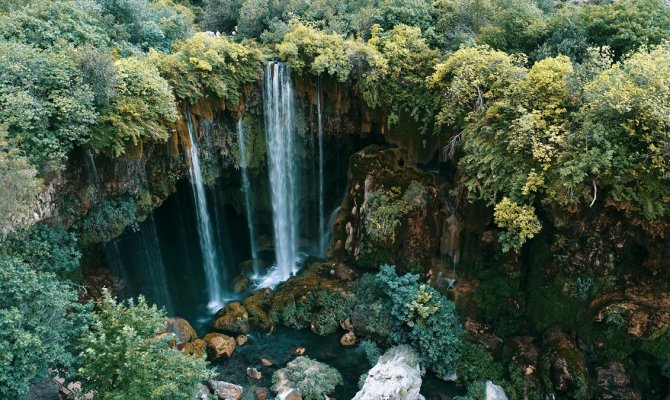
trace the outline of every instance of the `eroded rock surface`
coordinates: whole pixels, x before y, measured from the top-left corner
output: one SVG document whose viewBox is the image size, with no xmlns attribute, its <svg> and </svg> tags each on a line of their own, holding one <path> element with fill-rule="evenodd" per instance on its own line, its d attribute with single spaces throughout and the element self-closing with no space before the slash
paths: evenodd
<svg viewBox="0 0 670 400">
<path fill-rule="evenodd" d="M 369 371 L 363 387 L 356 395 L 353 400 L 377 400 L 381 399 L 396 400 L 416 400 L 423 399 L 419 392 L 421 387 L 422 380 L 421 375 L 421 370 L 418 356 L 410 346 L 402 345 L 390 349 L 383 355 L 379 359 L 376 365 Z"/>
</svg>

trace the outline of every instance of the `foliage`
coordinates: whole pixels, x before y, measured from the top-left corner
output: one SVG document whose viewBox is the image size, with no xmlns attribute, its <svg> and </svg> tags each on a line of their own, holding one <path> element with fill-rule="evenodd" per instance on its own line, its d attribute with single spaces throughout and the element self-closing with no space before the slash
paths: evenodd
<svg viewBox="0 0 670 400">
<path fill-rule="evenodd" d="M 359 347 L 365 354 L 371 366 L 374 366 L 383 353 L 381 348 L 373 341 L 369 340 L 364 340 L 360 342 Z"/>
<path fill-rule="evenodd" d="M 319 290 L 308 293 L 304 298 L 288 304 L 281 312 L 281 320 L 285 325 L 299 329 L 311 326 L 315 333 L 322 335 L 328 335 L 337 331 L 340 326 L 340 322 L 344 321 L 350 314 L 354 303 L 354 298 L 349 294 L 327 290 Z"/>
<path fill-rule="evenodd" d="M 30 45 L 0 41 L 0 123 L 6 125 L 10 138 L 17 138 L 21 149 L 35 166 L 59 168 L 73 146 L 86 140 L 89 134 L 91 125 L 95 123 L 96 114 L 93 108 L 93 96 L 72 59 L 65 54 L 40 50 Z"/>
<path fill-rule="evenodd" d="M 141 142 L 147 140 L 167 141 L 170 134 L 166 124 L 177 119 L 175 99 L 169 85 L 159 74 L 158 69 L 145 58 L 130 57 L 116 61 L 115 65 L 120 77 L 116 95 L 111 101 L 109 105 L 103 108 L 100 118 L 100 125 L 93 133 L 90 143 L 97 150 L 108 149 L 113 155 L 118 156 L 124 153 L 129 144 L 137 145 Z"/>
<path fill-rule="evenodd" d="M 190 38 L 174 43 L 172 55 L 165 55 L 154 52 L 152 56 L 158 66 L 161 74 L 171 85 L 177 98 L 185 100 L 192 104 L 197 103 L 200 99 L 212 96 L 229 103 L 236 104 L 240 102 L 240 92 L 244 85 L 255 81 L 258 77 L 262 56 L 259 50 L 251 46 L 247 46 L 231 42 L 228 38 L 212 36 L 204 33 L 199 33 Z"/>
<path fill-rule="evenodd" d="M 288 381 L 288 387 L 296 389 L 304 400 L 321 400 L 329 394 L 335 393 L 335 388 L 339 385 L 343 383 L 342 377 L 336 369 L 320 362 L 301 356 L 291 361 L 283 368 L 275 372 L 272 379 L 273 385 L 273 390 L 277 391 L 279 383 L 283 378 Z"/>
<path fill-rule="evenodd" d="M 345 81 L 351 72 L 352 66 L 347 55 L 347 45 L 342 36 L 335 34 L 328 34 L 318 31 L 313 27 L 297 21 L 290 21 L 289 26 L 289 31 L 284 37 L 283 41 L 277 45 L 278 56 L 287 61 L 292 70 L 300 75 L 307 71 L 317 76 L 325 72 L 332 76 L 336 76 L 339 81 Z"/>
<path fill-rule="evenodd" d="M 500 241 L 503 247 L 503 251 L 513 250 L 518 251 L 526 241 L 536 235 L 541 229 L 541 224 L 536 215 L 532 206 L 522 205 L 517 204 L 505 197 L 496 205 L 494 216 L 496 224 L 506 230 L 499 234 Z"/>
<path fill-rule="evenodd" d="M 460 347 L 460 338 L 461 328 L 455 310 L 454 304 L 430 286 L 420 283 L 418 275 L 408 274 L 400 277 L 396 275 L 394 267 L 382 266 L 376 277 L 377 282 L 381 286 L 384 297 L 382 301 L 386 304 L 392 317 L 398 324 L 388 337 L 391 344 L 408 343 L 417 351 L 424 366 L 440 376 L 454 370 Z"/>
<path fill-rule="evenodd" d="M 81 220 L 77 223 L 76 227 L 83 246 L 98 242 L 107 242 L 120 235 L 126 227 L 130 226 L 134 230 L 138 228 L 137 221 L 137 212 L 136 205 L 133 199 L 117 199 L 113 200 L 105 200 L 94 208 Z"/>
<path fill-rule="evenodd" d="M 147 304 L 145 299 L 140 296 L 137 301 L 118 302 L 105 290 L 93 316 L 93 322 L 91 330 L 85 333 L 81 340 L 84 349 L 80 356 L 84 365 L 78 371 L 82 379 L 83 392 L 93 390 L 97 399 L 141 399 L 146 398 L 159 399 L 194 398 L 199 386 L 205 381 L 213 377 L 213 372 L 208 370 L 206 361 L 183 353 L 176 349 L 170 347 L 169 342 L 174 339 L 174 335 L 157 335 L 165 327 L 166 319 L 165 312 Z"/>
<path fill-rule="evenodd" d="M 21 260 L 3 255 L 0 259 L 0 360 L 0 395 L 4 398 L 24 398 L 32 380 L 46 378 L 49 368 L 70 368 L 76 360 L 76 341 L 87 327 L 87 306 L 77 302 L 78 292 L 68 284 L 61 281 L 52 273 L 33 270 Z"/>
<path fill-rule="evenodd" d="M 0 124 L 0 238 L 3 238 L 6 233 L 24 225 L 20 218 L 32 210 L 33 203 L 41 188 L 41 181 L 36 177 L 37 172 L 27 159 L 20 154 L 19 150 L 13 147 L 6 139 L 6 133 Z"/>
<path fill-rule="evenodd" d="M 75 234 L 64 229 L 60 225 L 52 226 L 45 224 L 36 224 L 25 230 L 8 237 L 0 251 L 0 255 L 14 257 L 35 269 L 41 271 L 68 272 L 78 268 L 81 255 L 77 248 L 77 239 Z"/>
<path fill-rule="evenodd" d="M 499 362 L 495 361 L 490 352 L 485 349 L 482 345 L 465 341 L 464 340 L 461 350 L 460 356 L 455 371 L 461 383 L 468 387 L 479 382 L 490 380 L 497 383 L 503 381 L 503 370 L 502 366 Z"/>
</svg>

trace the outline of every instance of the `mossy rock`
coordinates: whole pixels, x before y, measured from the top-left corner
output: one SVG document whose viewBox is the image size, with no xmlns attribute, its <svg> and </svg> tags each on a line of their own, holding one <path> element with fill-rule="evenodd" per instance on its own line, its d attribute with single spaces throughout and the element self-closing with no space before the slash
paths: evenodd
<svg viewBox="0 0 670 400">
<path fill-rule="evenodd" d="M 183 353 L 191 355 L 197 358 L 201 358 L 207 355 L 207 345 L 205 341 L 201 339 L 197 339 L 191 342 L 185 343 L 179 348 Z"/>
<path fill-rule="evenodd" d="M 231 358 L 235 350 L 236 344 L 235 339 L 229 336 L 223 334 L 217 333 L 208 333 L 203 339 L 207 346 L 207 350 L 213 359 L 218 359 L 222 357 Z"/>
<path fill-rule="evenodd" d="M 244 303 L 244 307 L 247 311 L 250 323 L 262 329 L 268 330 L 272 328 L 273 324 L 272 320 L 269 315 L 272 303 L 273 295 L 272 290 L 266 288 L 255 292 L 245 299 Z"/>
<path fill-rule="evenodd" d="M 245 308 L 238 302 L 233 302 L 224 307 L 217 312 L 214 324 L 214 328 L 218 330 L 235 333 L 236 334 L 244 334 L 248 333 L 250 329 L 249 316 Z"/>
<path fill-rule="evenodd" d="M 197 334 L 188 321 L 182 318 L 174 317 L 167 320 L 164 332 L 169 333 L 173 333 L 177 338 L 177 343 L 180 344 L 191 342 L 197 339 Z"/>
</svg>

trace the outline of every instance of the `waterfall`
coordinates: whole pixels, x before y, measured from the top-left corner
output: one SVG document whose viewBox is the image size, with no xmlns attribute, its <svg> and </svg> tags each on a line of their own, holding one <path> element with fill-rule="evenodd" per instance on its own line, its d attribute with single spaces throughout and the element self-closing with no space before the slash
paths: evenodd
<svg viewBox="0 0 670 400">
<path fill-rule="evenodd" d="M 320 78 L 317 84 L 317 112 L 318 134 L 319 166 L 319 245 L 319 256 L 324 259 L 326 255 L 326 237 L 327 235 L 324 218 L 325 218 L 324 211 L 324 143 L 322 117 L 321 102 L 321 91 Z"/>
<path fill-rule="evenodd" d="M 199 239 L 203 260 L 204 268 L 206 275 L 209 298 L 209 302 L 208 307 L 213 310 L 221 306 L 223 301 L 223 290 L 221 284 L 222 279 L 219 267 L 219 259 L 214 240 L 213 229 L 209 213 L 204 182 L 201 169 L 194 126 L 190 110 L 186 107 L 185 112 L 191 144 L 189 151 L 191 164 L 189 169 L 193 194 L 196 204 L 196 214 L 198 226 Z"/>
<path fill-rule="evenodd" d="M 240 118 L 237 125 L 238 142 L 238 146 L 240 157 L 240 165 L 242 180 L 242 188 L 245 200 L 246 216 L 249 234 L 250 246 L 254 272 L 255 275 L 259 275 L 260 271 L 256 241 L 255 227 L 253 221 L 253 202 L 251 190 L 251 186 L 249 177 L 248 168 L 247 146 L 242 117 Z"/>
<path fill-rule="evenodd" d="M 147 286 L 151 287 L 153 296 L 149 295 L 156 304 L 160 306 L 164 306 L 168 312 L 172 312 L 173 308 L 171 303 L 166 274 L 166 269 L 163 260 L 155 222 L 153 214 L 149 214 L 148 220 L 140 230 L 141 240 L 141 245 L 143 250 L 145 271 L 148 273 L 147 277 L 149 281 Z"/>
<path fill-rule="evenodd" d="M 298 183 L 295 146 L 294 97 L 288 69 L 284 64 L 275 62 L 268 62 L 265 69 L 264 90 L 265 123 L 268 155 L 272 205 L 277 279 L 284 280 L 297 272 L 298 252 L 298 220 L 297 187 Z"/>
<path fill-rule="evenodd" d="M 325 258 L 325 253 L 332 240 L 334 232 L 335 226 L 335 222 L 341 210 L 341 206 L 337 206 L 331 213 L 329 217 L 325 235 L 324 236 L 324 241 L 326 250 L 324 250 L 324 256 Z"/>
</svg>

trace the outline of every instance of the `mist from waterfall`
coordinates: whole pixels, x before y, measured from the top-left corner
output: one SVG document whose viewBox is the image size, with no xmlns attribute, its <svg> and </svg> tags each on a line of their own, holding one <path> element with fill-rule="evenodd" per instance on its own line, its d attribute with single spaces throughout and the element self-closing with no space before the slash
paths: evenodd
<svg viewBox="0 0 670 400">
<path fill-rule="evenodd" d="M 196 213 L 200 246 L 203 259 L 203 265 L 206 276 L 209 299 L 208 308 L 212 310 L 218 309 L 223 304 L 224 296 L 222 285 L 222 276 L 220 268 L 220 259 L 214 241 L 213 228 L 209 211 L 205 187 L 202 174 L 194 126 L 190 110 L 186 107 L 185 112 L 191 144 L 189 151 L 190 161 L 191 161 L 189 170 L 190 174 L 192 190 L 196 205 Z"/>
<path fill-rule="evenodd" d="M 265 67 L 264 84 L 264 104 L 265 122 L 273 217 L 274 242 L 276 263 L 275 267 L 276 275 L 275 280 L 285 280 L 297 272 L 298 266 L 299 217 L 298 212 L 298 179 L 297 166 L 295 117 L 294 112 L 294 95 L 288 67 L 284 64 L 276 62 L 268 62 Z"/>
<path fill-rule="evenodd" d="M 241 116 L 237 123 L 238 145 L 240 159 L 239 157 L 242 180 L 242 190 L 244 195 L 246 214 L 253 267 L 255 275 L 259 275 L 260 269 L 256 239 L 255 227 L 253 220 L 253 200 L 251 190 L 251 185 L 249 176 L 248 165 L 247 145 L 243 121 Z"/>
<path fill-rule="evenodd" d="M 319 224 L 319 257 L 325 258 L 326 254 L 326 238 L 328 234 L 325 224 L 324 205 L 324 143 L 322 118 L 321 99 L 321 91 L 320 78 L 317 84 L 317 113 L 318 135 L 319 170 L 319 179 L 318 183 L 319 187 L 319 194 L 318 198 L 319 202 L 318 214 Z"/>
</svg>

